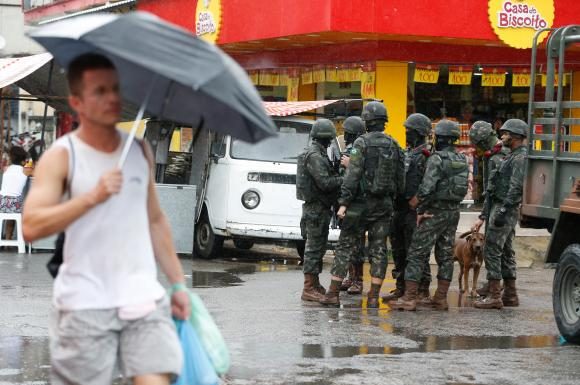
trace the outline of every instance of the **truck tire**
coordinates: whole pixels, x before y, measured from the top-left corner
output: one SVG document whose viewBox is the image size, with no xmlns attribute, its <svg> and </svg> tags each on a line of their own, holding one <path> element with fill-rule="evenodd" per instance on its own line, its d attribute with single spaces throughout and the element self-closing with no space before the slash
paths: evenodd
<svg viewBox="0 0 580 385">
<path fill-rule="evenodd" d="M 194 249 L 194 255 L 203 259 L 212 259 L 218 257 L 222 250 L 224 241 L 223 237 L 216 235 L 213 231 L 206 213 L 204 213 L 200 218 L 195 228 Z"/>
<path fill-rule="evenodd" d="M 253 247 L 254 243 L 252 240 L 244 239 L 234 239 L 233 242 L 236 248 L 243 250 L 249 250 Z"/>
<path fill-rule="evenodd" d="M 567 247 L 562 254 L 558 265 L 555 274 L 553 286 L 553 306 L 556 322 L 561 335 L 569 342 L 578 344 L 580 341 L 580 245 L 576 244 Z"/>
<path fill-rule="evenodd" d="M 305 246 L 306 241 L 297 241 L 296 244 L 296 249 L 300 260 L 299 265 L 303 265 L 304 260 Z"/>
</svg>

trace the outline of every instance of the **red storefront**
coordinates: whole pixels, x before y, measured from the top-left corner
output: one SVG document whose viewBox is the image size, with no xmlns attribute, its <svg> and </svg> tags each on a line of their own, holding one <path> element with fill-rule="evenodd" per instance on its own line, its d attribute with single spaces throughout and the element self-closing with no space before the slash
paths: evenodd
<svg viewBox="0 0 580 385">
<path fill-rule="evenodd" d="M 542 27 L 541 22 L 552 27 L 579 23 L 580 3 L 576 0 L 498 0 L 474 1 L 454 0 L 423 2 L 404 0 L 295 0 L 291 1 L 271 0 L 151 0 L 130 1 L 118 1 L 151 12 L 194 32 L 216 32 L 206 34 L 247 69 L 265 100 L 307 100 L 358 97 L 375 97 L 384 100 L 389 111 L 389 130 L 399 141 L 403 139 L 402 123 L 408 113 L 415 111 L 425 113 L 434 119 L 444 116 L 463 120 L 525 117 L 527 97 L 526 72 L 530 58 L 530 49 L 518 49 L 502 34 L 511 29 L 515 35 L 526 30 L 533 35 L 533 27 Z M 25 11 L 27 21 L 32 23 L 69 12 L 108 3 L 103 0 L 58 0 L 46 6 Z M 580 51 L 568 56 L 568 92 L 579 92 L 580 78 L 577 74 Z"/>
</svg>

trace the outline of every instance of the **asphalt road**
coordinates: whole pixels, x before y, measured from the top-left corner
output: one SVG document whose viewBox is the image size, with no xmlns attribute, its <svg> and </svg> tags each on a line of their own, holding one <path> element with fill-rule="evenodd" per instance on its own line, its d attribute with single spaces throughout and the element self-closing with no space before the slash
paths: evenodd
<svg viewBox="0 0 580 385">
<path fill-rule="evenodd" d="M 578 384 L 580 380 L 580 347 L 566 344 L 560 340 L 551 309 L 551 285 L 554 271 L 536 267 L 519 269 L 520 306 L 499 311 L 482 311 L 471 307 L 472 299 L 459 295 L 456 280 L 451 286 L 449 311 L 392 312 L 385 304 L 379 309 L 366 309 L 366 302 L 362 296 L 344 296 L 342 308 L 326 308 L 300 301 L 302 274 L 292 250 L 260 247 L 250 251 L 239 251 L 230 247 L 224 251 L 224 258 L 212 261 L 182 259 L 189 285 L 201 296 L 223 332 L 231 352 L 232 368 L 223 381 L 227 384 L 489 384 Z M 44 266 L 49 256 L 45 254 L 23 255 L 0 253 L 0 385 L 15 384 L 39 385 L 48 383 L 49 364 L 47 322 L 52 282 Z M 388 279 L 382 288 L 384 294 L 395 285 Z M 329 278 L 327 263 L 321 280 L 327 285 Z"/>
</svg>

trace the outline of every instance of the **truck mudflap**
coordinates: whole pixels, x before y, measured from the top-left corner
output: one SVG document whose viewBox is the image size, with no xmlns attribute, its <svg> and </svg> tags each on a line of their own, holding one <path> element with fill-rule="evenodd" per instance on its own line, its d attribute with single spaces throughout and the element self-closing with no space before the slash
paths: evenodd
<svg viewBox="0 0 580 385">
<path fill-rule="evenodd" d="M 565 249 L 561 256 L 555 275 L 553 285 L 553 307 L 555 319 L 559 330 L 562 336 L 569 342 L 578 344 L 580 341 L 580 244 L 572 244 Z"/>
</svg>

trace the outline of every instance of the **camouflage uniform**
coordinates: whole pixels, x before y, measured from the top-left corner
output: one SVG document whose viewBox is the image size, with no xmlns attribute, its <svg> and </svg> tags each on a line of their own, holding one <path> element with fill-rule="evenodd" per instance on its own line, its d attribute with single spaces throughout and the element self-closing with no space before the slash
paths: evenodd
<svg viewBox="0 0 580 385">
<path fill-rule="evenodd" d="M 406 152 L 405 160 L 405 192 L 395 200 L 395 209 L 390 236 L 392 248 L 392 252 L 395 266 L 392 272 L 393 276 L 396 280 L 396 286 L 402 294 L 404 291 L 405 270 L 407 262 L 407 253 L 411 244 L 411 240 L 416 228 L 417 216 L 416 210 L 409 207 L 408 201 L 416 195 L 425 171 L 428 153 L 427 144 L 424 144 Z M 429 253 L 428 251 L 420 283 L 428 288 L 431 278 L 429 263 Z"/>
<path fill-rule="evenodd" d="M 393 198 L 397 191 L 397 181 L 403 181 L 402 150 L 396 141 L 382 132 L 374 131 L 363 135 L 356 140 L 351 153 L 349 166 L 341 190 L 341 195 L 339 199 L 339 205 L 348 207 L 344 218 L 336 254 L 331 271 L 332 276 L 345 277 L 349 263 L 359 249 L 361 230 L 368 230 L 368 251 L 371 264 L 371 277 L 384 279 L 387 266 L 387 250 L 386 239 L 389 234 L 389 230 L 393 208 Z M 389 185 L 390 192 L 376 195 L 371 192 L 376 179 L 374 174 L 378 169 L 379 156 L 377 150 L 387 148 L 393 161 L 392 175 L 386 176 L 384 182 Z"/>
<path fill-rule="evenodd" d="M 430 254 L 431 248 L 435 245 L 435 256 L 438 266 L 438 280 L 451 281 L 453 273 L 453 251 L 455 236 L 460 215 L 459 206 L 462 199 L 458 196 L 463 192 L 463 197 L 467 191 L 467 161 L 465 155 L 456 153 L 453 147 L 448 147 L 441 151 L 437 151 L 427 160 L 427 168 L 418 192 L 419 205 L 417 209 L 418 214 L 428 213 L 434 216 L 425 220 L 418 226 L 413 236 L 408 255 L 407 266 L 405 272 L 405 280 L 418 282 L 422 279 L 425 262 L 425 258 Z M 454 198 L 448 189 L 449 185 L 454 185 L 460 191 Z M 462 174 L 457 181 L 453 182 L 454 177 L 451 169 L 461 170 Z"/>
<path fill-rule="evenodd" d="M 519 215 L 519 206 L 522 199 L 525 164 L 527 156 L 527 149 L 523 145 L 517 148 L 502 161 L 500 166 L 490 177 L 486 198 L 491 200 L 490 209 L 484 254 L 488 280 L 516 279 L 516 268 L 515 253 L 513 249 L 513 240 L 515 236 L 515 228 Z M 499 228 L 495 223 L 500 208 L 506 208 L 505 216 L 506 224 Z"/>
<path fill-rule="evenodd" d="M 335 201 L 343 179 L 335 173 L 327 156 L 326 148 L 317 142 L 313 142 L 306 152 L 306 175 L 310 180 L 311 192 L 302 207 L 301 229 L 306 240 L 303 271 L 310 274 L 319 274 L 322 269 L 322 259 L 325 253 L 331 216 L 331 207 Z"/>
</svg>

